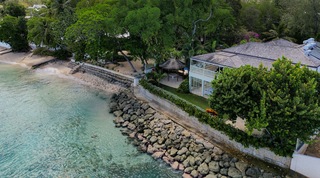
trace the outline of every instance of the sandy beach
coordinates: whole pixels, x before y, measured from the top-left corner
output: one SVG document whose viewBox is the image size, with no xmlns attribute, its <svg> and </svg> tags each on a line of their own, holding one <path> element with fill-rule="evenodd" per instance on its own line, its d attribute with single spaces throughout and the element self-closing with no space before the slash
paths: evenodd
<svg viewBox="0 0 320 178">
<path fill-rule="evenodd" d="M 48 74 L 57 75 L 58 77 L 67 78 L 78 82 L 85 85 L 102 90 L 109 93 L 112 93 L 124 90 L 122 87 L 108 82 L 96 76 L 85 73 L 78 72 L 74 74 L 70 74 L 71 68 L 68 67 L 68 61 L 56 60 L 44 64 L 33 71 L 35 72 L 44 73 Z M 4 54 L 0 55 L 0 62 L 8 64 L 17 65 L 30 69 L 34 65 L 46 62 L 51 60 L 55 57 L 47 56 L 42 56 L 32 55 L 32 53 L 15 53 L 11 52 Z M 130 71 L 123 67 L 122 66 L 122 71 Z"/>
</svg>

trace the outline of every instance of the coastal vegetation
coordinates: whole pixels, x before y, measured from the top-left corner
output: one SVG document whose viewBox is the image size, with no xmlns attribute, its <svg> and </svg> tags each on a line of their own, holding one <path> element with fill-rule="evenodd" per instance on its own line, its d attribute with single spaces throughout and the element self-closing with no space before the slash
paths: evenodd
<svg viewBox="0 0 320 178">
<path fill-rule="evenodd" d="M 153 85 L 146 80 L 141 80 L 140 84 L 151 93 L 168 100 L 186 112 L 191 116 L 195 116 L 201 122 L 209 125 L 213 128 L 223 132 L 231 138 L 241 143 L 246 146 L 263 147 L 267 147 L 278 155 L 285 156 L 290 156 L 295 148 L 297 139 L 307 142 L 311 142 L 311 136 L 318 132 L 320 127 L 319 122 L 320 112 L 318 90 L 319 92 L 319 83 L 315 81 L 320 79 L 319 73 L 300 66 L 300 64 L 292 65 L 290 60 L 285 58 L 277 60 L 273 65 L 273 67 L 269 72 L 265 67 L 256 68 L 249 66 L 241 67 L 237 69 L 228 69 L 218 75 L 216 79 L 212 81 L 212 87 L 215 89 L 209 99 L 210 106 L 217 111 L 218 116 L 212 116 L 190 102 L 176 96 L 180 94 L 167 93 L 166 88 L 163 89 Z M 238 129 L 233 126 L 226 123 L 226 119 L 235 121 L 238 117 L 245 118 L 246 132 Z M 253 129 L 263 130 L 263 135 L 252 135 Z"/>
<path fill-rule="evenodd" d="M 165 0 L 160 1 L 138 0 L 117 1 L 113 0 L 61 0 L 57 1 L 49 0 L 2 0 L 1 16 L 2 20 L 1 31 L 7 31 L 11 33 L 1 33 L 1 40 L 12 44 L 14 49 L 18 51 L 28 50 L 27 43 L 19 44 L 27 46 L 15 48 L 17 41 L 26 40 L 38 46 L 64 50 L 74 53 L 77 60 L 106 60 L 111 61 L 123 50 L 129 51 L 133 58 L 147 65 L 149 58 L 159 63 L 171 56 L 173 50 L 179 51 L 186 60 L 191 56 L 211 52 L 217 49 L 225 48 L 233 45 L 249 41 L 266 41 L 279 38 L 285 38 L 299 43 L 308 38 L 313 37 L 319 40 L 320 19 L 319 12 L 320 2 L 308 0 L 252 0 L 248 1 L 238 0 L 209 0 L 205 1 Z M 43 8 L 34 8 L 33 4 L 45 4 Z M 28 20 L 22 20 L 26 14 Z M 17 21 L 8 25 L 8 21 Z M 25 28 L 24 21 L 28 22 Z M 8 15 L 18 19 L 9 18 Z M 18 30 L 20 26 L 24 31 Z"/>
<path fill-rule="evenodd" d="M 54 55 L 60 58 L 67 58 L 72 52 L 78 61 L 112 62 L 120 55 L 130 63 L 130 59 L 139 60 L 146 66 L 151 58 L 158 64 L 173 55 L 171 51 L 177 51 L 187 62 L 191 56 L 211 52 L 237 44 L 252 41 L 266 41 L 281 38 L 285 38 L 299 43 L 310 37 L 320 39 L 320 18 L 319 13 L 320 1 L 302 0 L 259 0 L 255 1 L 227 0 L 211 0 L 203 1 L 181 0 L 128 0 L 124 1 L 108 0 L 92 0 L 24 1 L 6 0 L 1 2 L 0 40 L 9 44 L 13 51 L 29 51 L 29 42 L 37 46 L 39 54 L 47 54 Z M 240 143 L 257 147 L 268 147 L 279 155 L 290 155 L 296 143 L 296 137 L 309 142 L 309 137 L 319 128 L 317 124 L 319 113 L 317 92 L 320 84 L 318 74 L 296 65 L 292 66 L 285 58 L 274 63 L 274 68 L 268 71 L 264 68 L 253 68 L 248 66 L 225 71 L 213 82 L 214 92 L 210 99 L 210 106 L 219 112 L 219 117 L 214 117 L 202 111 L 202 109 L 143 80 L 140 84 L 152 93 L 171 101 L 191 115 L 196 117 L 203 122 L 218 130 L 222 131 Z M 232 120 L 238 116 L 246 119 L 247 133 L 225 124 L 225 116 Z M 41 8 L 34 10 L 26 9 L 26 5 L 31 6 L 33 2 L 46 4 L 45 8 Z M 266 134 L 260 138 L 251 135 L 252 129 L 264 129 Z M 133 71 L 137 70 L 131 65 Z"/>
</svg>

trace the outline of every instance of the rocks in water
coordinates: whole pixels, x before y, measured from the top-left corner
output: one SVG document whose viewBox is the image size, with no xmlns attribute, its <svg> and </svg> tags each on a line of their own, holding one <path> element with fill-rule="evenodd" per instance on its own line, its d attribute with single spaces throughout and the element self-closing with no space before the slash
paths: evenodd
<svg viewBox="0 0 320 178">
<path fill-rule="evenodd" d="M 119 110 L 114 112 L 113 113 L 115 117 L 119 117 L 122 116 L 123 112 Z"/>
<path fill-rule="evenodd" d="M 184 178 L 191 178 L 193 177 L 189 174 L 185 173 L 181 176 Z"/>
<path fill-rule="evenodd" d="M 110 108 L 109 113 L 112 113 L 117 110 L 118 104 L 115 102 L 111 102 L 109 105 Z"/>
<path fill-rule="evenodd" d="M 150 145 L 148 145 L 147 149 L 147 153 L 150 153 L 151 154 L 155 152 L 157 150 L 155 148 Z"/>
<path fill-rule="evenodd" d="M 114 123 L 119 124 L 123 123 L 124 121 L 125 120 L 121 117 L 117 117 L 114 119 Z"/>
<path fill-rule="evenodd" d="M 132 123 L 129 123 L 128 125 L 128 129 L 133 130 L 136 128 L 136 125 Z"/>
<path fill-rule="evenodd" d="M 136 134 L 136 132 L 133 132 L 129 134 L 130 139 L 131 138 L 135 138 Z"/>
<path fill-rule="evenodd" d="M 178 170 L 179 166 L 179 163 L 176 161 L 172 163 L 171 166 L 174 170 Z"/>
<path fill-rule="evenodd" d="M 216 178 L 233 177 L 242 177 L 246 176 L 251 177 L 262 177 L 267 178 L 277 176 L 271 173 L 264 172 L 257 168 L 253 167 L 226 153 L 220 148 L 192 133 L 169 119 L 164 115 L 156 111 L 146 103 L 143 103 L 124 93 L 120 93 L 111 97 L 110 112 L 114 114 L 115 117 L 114 122 L 117 127 L 125 127 L 120 131 L 124 134 L 133 139 L 132 144 L 136 145 L 140 151 L 147 152 L 155 159 L 161 159 L 175 170 L 179 170 L 184 172 L 183 177 L 187 178 L 194 177 Z"/>
</svg>

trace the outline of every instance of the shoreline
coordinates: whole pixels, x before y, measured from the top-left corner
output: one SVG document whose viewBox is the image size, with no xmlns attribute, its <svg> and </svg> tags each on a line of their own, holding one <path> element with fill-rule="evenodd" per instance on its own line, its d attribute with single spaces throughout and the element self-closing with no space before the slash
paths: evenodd
<svg viewBox="0 0 320 178">
<path fill-rule="evenodd" d="M 74 74 L 70 74 L 71 68 L 68 67 L 69 61 L 58 60 L 50 61 L 34 69 L 29 65 L 35 63 L 31 60 L 35 59 L 39 63 L 41 60 L 46 61 L 49 57 L 35 56 L 29 54 L 31 53 L 15 53 L 11 52 L 0 56 L 0 63 L 11 65 L 16 65 L 25 68 L 34 72 L 52 75 L 56 75 L 58 77 L 64 78 L 75 81 L 82 84 L 92 88 L 98 89 L 108 93 L 114 93 L 125 90 L 125 88 L 115 84 L 110 83 L 96 76 L 90 74 L 78 72 Z M 13 57 L 10 60 L 9 57 Z"/>
<path fill-rule="evenodd" d="M 144 102 L 134 97 L 132 93 L 118 92 L 112 96 L 110 106 L 110 113 L 113 113 L 115 117 L 114 122 L 116 127 L 120 128 L 123 134 L 134 141 L 131 142 L 141 151 L 149 154 L 155 159 L 159 159 L 163 161 L 174 170 L 183 171 L 183 178 L 198 177 L 212 178 L 229 177 L 256 177 L 267 178 L 284 176 L 283 173 L 274 172 L 251 163 L 247 160 L 232 154 L 216 145 L 207 141 L 197 134 L 186 129 L 174 121 L 168 116 L 163 113 L 157 111 L 148 104 L 148 102 Z"/>
<path fill-rule="evenodd" d="M 101 90 L 109 94 L 117 94 L 121 93 L 127 89 L 118 85 L 110 83 L 96 76 L 90 74 L 79 72 L 72 74 L 68 74 L 72 69 L 68 67 L 68 61 L 56 60 L 57 61 L 48 62 L 31 71 L 47 74 L 57 75 L 56 76 L 73 80 L 89 87 Z M 0 56 L 0 62 L 9 64 L 18 65 L 25 68 L 32 69 L 20 61 L 26 60 L 24 59 L 29 56 L 29 61 L 33 57 L 26 53 L 23 55 L 17 55 L 20 57 L 12 61 L 10 60 L 1 60 Z M 166 161 L 161 158 L 162 160 L 166 162 L 174 168 L 181 169 L 186 167 L 179 167 L 180 163 L 177 161 L 174 162 L 175 165 L 171 165 L 174 164 Z M 180 170 L 185 172 L 186 177 L 190 176 L 192 171 L 188 171 L 192 168 L 190 168 L 186 171 Z M 225 169 L 222 169 L 223 173 L 219 176 L 229 176 Z M 194 171 L 192 177 L 197 177 L 197 172 Z M 130 138 L 136 138 L 136 135 L 132 136 L 132 132 Z M 167 150 L 163 154 L 167 153 L 168 154 L 172 153 Z M 204 168 L 209 167 L 208 163 L 207 166 L 203 165 Z M 237 173 L 237 170 L 233 169 L 233 172 Z M 140 100 L 136 100 L 136 102 L 143 102 Z M 147 149 L 142 151 L 148 153 Z M 123 125 L 118 125 L 119 127 L 123 127 Z M 164 115 L 163 112 L 159 114 Z M 170 158 L 171 161 L 174 158 Z M 177 162 L 179 163 L 177 168 Z M 195 135 L 195 133 L 190 133 Z M 195 170 L 199 172 L 196 168 Z M 243 170 L 241 172 L 243 175 Z M 212 163 L 211 167 L 214 164 Z M 118 117 L 114 118 L 117 119 Z M 199 136 L 196 137 L 200 138 Z M 111 103 L 110 106 L 111 108 Z M 159 154 L 161 153 L 156 153 Z"/>
</svg>

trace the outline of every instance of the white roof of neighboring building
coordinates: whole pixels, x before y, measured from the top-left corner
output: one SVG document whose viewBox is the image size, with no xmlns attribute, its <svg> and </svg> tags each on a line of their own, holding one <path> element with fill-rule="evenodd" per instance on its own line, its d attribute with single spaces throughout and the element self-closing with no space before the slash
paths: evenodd
<svg viewBox="0 0 320 178">
<path fill-rule="evenodd" d="M 318 59 L 305 55 L 303 48 L 303 45 L 300 45 L 281 39 L 272 41 L 265 43 L 251 42 L 233 47 L 225 49 L 221 51 L 192 57 L 192 59 L 198 60 L 230 67 L 236 68 L 245 65 L 249 65 L 257 67 L 262 64 L 266 67 L 270 68 L 275 60 L 284 56 L 288 58 L 294 62 L 292 63 L 297 63 L 301 62 L 301 64 L 306 66 L 315 68 L 320 66 L 320 59 Z M 320 57 L 320 50 L 313 53 L 319 52 Z"/>
</svg>

